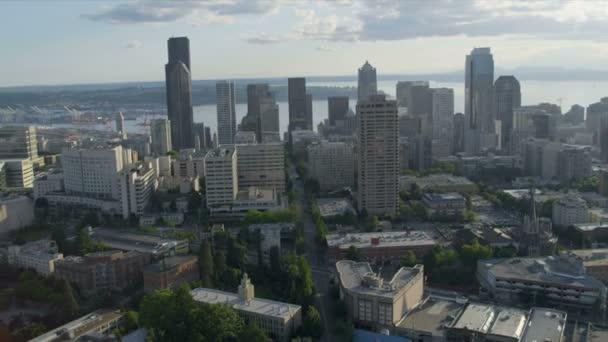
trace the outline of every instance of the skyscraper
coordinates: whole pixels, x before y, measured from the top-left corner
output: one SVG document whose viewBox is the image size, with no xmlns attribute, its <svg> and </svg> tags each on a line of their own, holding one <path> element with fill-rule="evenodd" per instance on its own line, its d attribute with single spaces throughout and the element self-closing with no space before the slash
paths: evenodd
<svg viewBox="0 0 608 342">
<path fill-rule="evenodd" d="M 447 141 L 451 143 L 452 137 L 452 130 L 454 110 L 454 93 L 452 88 L 437 88 L 431 89 L 432 99 L 432 121 L 433 139 L 439 139 Z"/>
<path fill-rule="evenodd" d="M 308 98 L 306 92 L 306 82 L 305 78 L 288 78 L 288 95 L 289 117 L 289 131 L 298 130 L 312 130 L 312 117 L 308 115 L 311 113 L 312 108 L 309 108 Z"/>
<path fill-rule="evenodd" d="M 32 161 L 38 159 L 38 149 L 36 134 L 36 126 L 5 126 L 0 128 L 0 159 L 29 159 Z"/>
<path fill-rule="evenodd" d="M 168 151 L 172 150 L 171 128 L 171 124 L 169 120 L 165 119 L 155 119 L 150 121 L 151 145 L 151 152 L 157 155 L 166 155 Z"/>
<path fill-rule="evenodd" d="M 504 148 L 511 146 L 511 136 L 513 128 L 513 109 L 521 106 L 521 93 L 519 81 L 513 76 L 503 76 L 498 77 L 494 84 L 494 104 L 496 119 L 501 121 L 501 146 Z"/>
<path fill-rule="evenodd" d="M 371 96 L 377 94 L 377 77 L 376 70 L 367 60 L 364 65 L 358 70 L 358 100 L 360 101 L 365 100 Z"/>
<path fill-rule="evenodd" d="M 409 89 L 412 83 L 411 81 L 398 81 L 396 87 L 396 97 L 398 104 L 399 107 L 406 107 L 408 106 L 407 99 L 409 93 Z"/>
<path fill-rule="evenodd" d="M 277 136 L 280 141 L 279 114 L 279 110 L 274 97 L 274 94 L 270 92 L 269 84 L 251 84 L 247 86 L 247 92 L 248 110 L 247 117 L 251 117 L 246 121 L 244 117 L 239 130 L 255 130 L 257 141 L 262 142 L 272 136 L 271 140 L 276 141 Z M 244 127 L 246 123 L 249 127 Z"/>
<path fill-rule="evenodd" d="M 127 134 L 124 121 L 124 116 L 121 111 L 116 114 L 115 120 L 116 122 L 116 130 L 122 140 L 127 139 Z"/>
<path fill-rule="evenodd" d="M 463 152 L 464 148 L 465 120 L 464 114 L 460 113 L 456 113 L 453 117 L 453 133 L 452 152 L 455 153 Z"/>
<path fill-rule="evenodd" d="M 207 141 L 206 136 L 206 128 L 204 124 L 205 123 L 196 123 L 194 124 L 194 128 L 195 148 L 198 150 L 205 149 L 207 148 L 206 141 Z"/>
<path fill-rule="evenodd" d="M 478 154 L 482 149 L 494 147 L 491 140 L 495 138 L 494 126 L 493 99 L 494 69 L 494 63 L 490 48 L 485 47 L 483 48 L 474 48 L 470 55 L 466 55 L 465 64 L 465 131 L 472 131 L 466 135 L 465 150 L 471 154 Z"/>
<path fill-rule="evenodd" d="M 234 137 L 236 133 L 236 123 L 235 102 L 234 83 L 225 81 L 220 81 L 216 83 L 217 120 L 218 142 L 221 145 L 230 144 L 234 144 Z"/>
<path fill-rule="evenodd" d="M 332 127 L 336 125 L 336 121 L 340 120 L 344 120 L 349 110 L 349 96 L 335 96 L 333 97 L 328 97 L 328 115 L 329 123 Z"/>
<path fill-rule="evenodd" d="M 194 147 L 194 139 L 192 130 L 193 126 L 192 93 L 190 63 L 189 41 L 187 37 L 178 37 L 168 39 L 168 62 L 165 66 L 167 103 L 168 117 L 171 124 L 171 136 L 173 148 L 177 150 Z"/>
<path fill-rule="evenodd" d="M 360 211 L 364 209 L 370 214 L 394 214 L 398 208 L 398 191 L 399 161 L 398 134 L 398 114 L 396 101 L 386 99 L 385 95 L 373 95 L 365 100 L 360 100 L 356 107 L 357 111 L 359 145 L 358 156 L 358 178 L 359 196 L 358 203 Z"/>
</svg>

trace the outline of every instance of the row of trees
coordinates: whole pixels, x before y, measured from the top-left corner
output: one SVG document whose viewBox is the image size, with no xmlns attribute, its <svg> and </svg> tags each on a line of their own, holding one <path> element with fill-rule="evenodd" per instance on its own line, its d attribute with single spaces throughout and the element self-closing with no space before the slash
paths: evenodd
<svg viewBox="0 0 608 342">
<path fill-rule="evenodd" d="M 321 214 L 318 206 L 315 199 L 311 195 L 310 200 L 310 205 L 313 222 L 315 226 L 315 236 L 318 243 L 322 245 L 326 245 L 326 237 L 328 233 L 328 228 Z"/>
</svg>

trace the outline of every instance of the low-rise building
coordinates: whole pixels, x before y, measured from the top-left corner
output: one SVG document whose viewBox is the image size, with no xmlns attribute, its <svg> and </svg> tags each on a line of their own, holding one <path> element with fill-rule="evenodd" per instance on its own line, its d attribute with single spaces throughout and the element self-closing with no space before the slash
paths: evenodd
<svg viewBox="0 0 608 342">
<path fill-rule="evenodd" d="M 430 296 L 425 298 L 422 302 L 404 316 L 395 326 L 395 335 L 404 336 L 414 341 L 433 342 L 444 342 L 446 331 L 457 319 L 466 306 L 466 299 L 462 300 L 452 300 Z"/>
<path fill-rule="evenodd" d="M 410 268 L 402 267 L 387 281 L 373 272 L 369 263 L 365 262 L 357 262 L 349 260 L 340 260 L 335 264 L 340 286 L 340 295 L 344 302 L 348 316 L 357 324 L 375 329 L 393 327 L 409 311 L 418 305 L 422 301 L 424 278 L 424 268 L 421 264 Z"/>
<path fill-rule="evenodd" d="M 5 197 L 0 198 L 0 236 L 12 231 L 14 231 L 24 227 L 30 225 L 34 222 L 34 203 L 30 197 L 9 195 Z"/>
<path fill-rule="evenodd" d="M 341 142 L 330 142 L 324 141 L 319 144 L 313 144 L 307 147 L 308 169 L 311 177 L 318 181 L 321 190 L 326 191 L 336 190 L 354 186 L 355 180 L 355 158 L 353 146 L 349 144 Z"/>
<path fill-rule="evenodd" d="M 239 189 L 246 189 L 250 187 L 255 187 L 263 189 L 274 189 L 279 193 L 285 192 L 286 185 L 285 174 L 285 154 L 284 145 L 279 142 L 277 143 L 250 144 L 236 145 L 237 163 L 238 185 Z"/>
<path fill-rule="evenodd" d="M 578 258 L 566 255 L 535 258 L 520 258 L 479 260 L 477 266 L 477 278 L 481 286 L 481 294 L 490 296 L 495 300 L 509 303 L 516 302 L 543 302 L 561 307 L 577 310 L 590 311 L 597 309 L 603 310 L 606 304 L 606 286 L 595 278 L 585 273 L 583 262 Z"/>
<path fill-rule="evenodd" d="M 89 291 L 93 292 L 100 291 L 121 290 L 140 281 L 142 276 L 142 271 L 145 265 L 149 264 L 151 258 L 150 254 L 133 251 L 127 252 L 118 251 L 117 250 L 86 254 L 84 257 L 72 256 L 67 257 L 55 264 L 55 276 L 60 279 L 63 279 L 75 284 L 83 291 Z"/>
<path fill-rule="evenodd" d="M 587 249 L 571 250 L 565 253 L 571 254 L 581 259 L 586 271 L 586 273 L 603 282 L 604 284 L 608 285 L 608 249 L 604 248 L 600 249 Z"/>
<path fill-rule="evenodd" d="M 317 205 L 319 209 L 320 215 L 324 218 L 328 218 L 346 214 L 350 213 L 354 215 L 356 212 L 353 206 L 349 200 L 345 198 L 318 198 L 317 201 Z"/>
<path fill-rule="evenodd" d="M 60 172 L 53 172 L 45 174 L 36 177 L 33 184 L 34 192 L 34 199 L 45 196 L 50 193 L 56 192 L 60 192 L 64 190 L 63 179 L 63 174 Z"/>
<path fill-rule="evenodd" d="M 552 220 L 553 224 L 561 226 L 568 226 L 579 223 L 584 223 L 589 222 L 589 216 L 587 204 L 582 198 L 575 196 L 567 196 L 554 201 L 552 209 Z"/>
<path fill-rule="evenodd" d="M 452 216 L 459 216 L 463 214 L 466 209 L 466 201 L 464 197 L 457 193 L 446 193 L 442 194 L 434 193 L 425 193 L 422 198 L 422 201 L 425 206 L 428 218 Z"/>
<path fill-rule="evenodd" d="M 572 226 L 577 232 L 581 234 L 583 242 L 586 246 L 592 246 L 598 242 L 605 242 L 608 238 L 608 224 L 600 222 L 598 223 L 583 223 L 573 224 Z"/>
<path fill-rule="evenodd" d="M 33 188 L 34 182 L 34 177 L 33 164 L 31 159 L 5 159 L 0 161 L 4 162 L 4 167 L 6 179 L 6 186 L 9 188 Z"/>
<path fill-rule="evenodd" d="M 253 322 L 271 338 L 278 341 L 289 341 L 292 335 L 302 325 L 302 306 L 264 299 L 254 297 L 254 287 L 245 273 L 238 289 L 238 294 L 213 289 L 203 288 L 196 288 L 191 291 L 194 301 L 199 303 L 208 305 L 219 304 L 227 305 L 235 310 L 243 317 L 246 322 Z"/>
<path fill-rule="evenodd" d="M 48 276 L 54 273 L 56 264 L 59 261 L 63 259 L 63 254 L 58 252 L 58 248 L 56 242 L 52 240 L 37 240 L 21 245 L 13 245 L 8 247 L 7 261 L 9 265 L 26 269 L 34 269 L 39 275 Z"/>
<path fill-rule="evenodd" d="M 124 320 L 124 314 L 118 310 L 100 309 L 86 315 L 52 330 L 29 341 L 32 342 L 46 342 L 69 341 L 114 341 L 114 337 L 111 332 L 122 325 Z M 98 339 L 100 334 L 104 339 Z"/>
<path fill-rule="evenodd" d="M 144 291 L 148 293 L 152 292 L 158 289 L 176 288 L 183 284 L 200 279 L 199 270 L 198 257 L 194 256 L 173 256 L 165 258 L 158 262 L 144 267 L 143 272 Z"/>
<path fill-rule="evenodd" d="M 566 312 L 545 308 L 532 308 L 529 314 L 528 322 L 526 328 L 520 342 L 535 342 L 539 341 L 548 342 L 559 342 L 563 341 L 567 316 Z"/>
<path fill-rule="evenodd" d="M 471 303 L 463 310 L 453 324 L 446 329 L 446 341 L 470 341 L 483 340 L 513 342 L 519 342 L 524 332 L 526 326 L 527 316 L 527 312 L 522 310 L 510 308 L 499 307 L 486 304 L 475 304 Z"/>
<path fill-rule="evenodd" d="M 281 242 L 282 238 L 295 231 L 295 224 L 288 222 L 279 222 L 277 223 L 273 223 L 253 224 L 248 226 L 248 230 L 251 232 L 260 232 L 261 242 L 260 240 L 259 249 L 255 252 L 262 252 L 262 261 L 267 265 L 269 264 L 270 256 L 270 250 L 274 247 L 281 249 Z"/>
<path fill-rule="evenodd" d="M 345 258 L 348 250 L 352 245 L 357 249 L 362 259 L 374 263 L 390 262 L 399 263 L 406 252 L 411 251 L 421 257 L 426 253 L 432 250 L 434 246 L 442 244 L 442 241 L 439 235 L 433 232 L 424 230 L 426 231 L 406 231 L 384 232 L 360 233 L 332 234 L 328 234 L 326 238 L 328 247 L 328 256 L 331 263 Z"/>
<path fill-rule="evenodd" d="M 106 246 L 111 249 L 126 251 L 136 251 L 142 253 L 148 253 L 155 259 L 164 256 L 180 255 L 188 253 L 189 249 L 188 239 L 178 239 L 162 238 L 158 236 L 147 234 L 134 232 L 130 230 L 125 230 L 105 229 L 101 228 L 93 231 L 91 237 L 93 240 L 101 242 Z"/>
<path fill-rule="evenodd" d="M 478 189 L 475 183 L 464 177 L 455 176 L 450 174 L 433 174 L 423 177 L 418 177 L 410 175 L 404 175 L 399 178 L 400 191 L 410 191 L 413 185 L 417 185 L 422 192 L 431 192 L 448 193 L 452 192 L 464 194 L 473 194 L 477 193 Z"/>
<path fill-rule="evenodd" d="M 233 203 L 210 208 L 210 213 L 215 216 L 244 217 L 248 211 L 254 210 L 263 211 L 272 211 L 281 210 L 287 208 L 287 205 L 280 194 L 274 189 L 261 189 L 254 187 L 250 187 L 238 191 Z"/>
</svg>

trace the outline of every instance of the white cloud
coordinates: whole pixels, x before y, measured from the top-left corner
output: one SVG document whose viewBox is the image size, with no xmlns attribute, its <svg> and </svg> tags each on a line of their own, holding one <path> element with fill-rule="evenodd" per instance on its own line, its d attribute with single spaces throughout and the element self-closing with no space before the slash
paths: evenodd
<svg viewBox="0 0 608 342">
<path fill-rule="evenodd" d="M 316 47 L 316 50 L 322 52 L 335 52 L 336 50 L 335 48 L 327 46 L 320 46 Z"/>
<path fill-rule="evenodd" d="M 141 41 L 137 40 L 131 40 L 125 44 L 125 47 L 129 49 L 138 49 L 142 47 L 143 47 L 143 43 Z"/>
</svg>

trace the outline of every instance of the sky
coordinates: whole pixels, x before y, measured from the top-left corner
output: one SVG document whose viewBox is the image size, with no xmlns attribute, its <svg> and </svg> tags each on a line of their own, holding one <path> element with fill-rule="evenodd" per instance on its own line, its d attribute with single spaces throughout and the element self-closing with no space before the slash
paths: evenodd
<svg viewBox="0 0 608 342">
<path fill-rule="evenodd" d="M 474 47 L 488 46 L 492 48 L 496 67 L 506 69 L 547 67 L 602 70 L 608 69 L 608 6 L 605 1 L 583 0 L 558 1 L 462 0 L 310 0 L 244 0 L 168 1 L 139 0 L 133 1 L 0 1 L 0 86 L 146 81 L 164 80 L 164 65 L 167 60 L 166 41 L 169 37 L 186 36 L 191 40 L 192 79 L 342 75 L 354 74 L 367 59 L 383 74 L 411 74 L 434 73 L 463 70 L 465 56 Z"/>
</svg>

